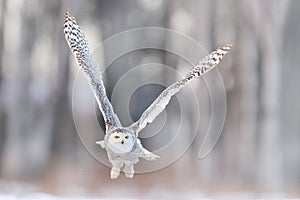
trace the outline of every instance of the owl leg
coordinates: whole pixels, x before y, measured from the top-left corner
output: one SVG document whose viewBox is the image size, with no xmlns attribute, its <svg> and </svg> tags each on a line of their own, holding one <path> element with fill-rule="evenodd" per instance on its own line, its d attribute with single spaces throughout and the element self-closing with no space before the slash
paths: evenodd
<svg viewBox="0 0 300 200">
<path fill-rule="evenodd" d="M 155 160 L 159 158 L 159 156 L 154 154 L 147 150 L 148 149 L 143 148 L 142 151 L 141 157 L 147 160 Z"/>
<path fill-rule="evenodd" d="M 123 171 L 124 171 L 126 177 L 131 178 L 133 178 L 134 174 L 134 165 L 131 161 L 130 163 L 125 163 L 125 166 Z"/>
<path fill-rule="evenodd" d="M 122 162 L 124 161 L 122 161 L 118 159 L 118 160 L 111 161 L 111 162 L 113 166 L 110 173 L 111 177 L 111 179 L 116 179 L 120 174 L 120 170 L 122 167 L 124 163 Z"/>
</svg>

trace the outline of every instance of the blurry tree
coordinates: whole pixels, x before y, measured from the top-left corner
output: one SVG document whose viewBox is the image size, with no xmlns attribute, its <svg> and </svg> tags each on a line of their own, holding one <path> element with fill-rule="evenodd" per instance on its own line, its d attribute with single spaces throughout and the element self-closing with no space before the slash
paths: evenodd
<svg viewBox="0 0 300 200">
<path fill-rule="evenodd" d="M 13 34 L 11 31 L 7 34 L 11 34 L 17 38 L 14 47 L 10 48 L 8 53 L 5 64 L 6 66 L 10 66 L 8 70 L 10 74 L 7 81 L 7 85 L 9 89 L 8 105 L 6 107 L 8 115 L 7 122 L 7 141 L 5 145 L 3 164 L 3 172 L 12 176 L 19 176 L 28 173 L 29 166 L 23 164 L 30 161 L 32 143 L 30 142 L 32 129 L 32 121 L 33 108 L 30 102 L 29 86 L 31 77 L 31 55 L 34 43 L 34 39 L 36 35 L 34 19 L 36 19 L 34 1 L 32 1 L 27 3 L 15 5 L 16 2 L 8 2 L 7 16 L 7 20 L 11 20 L 11 22 L 15 23 L 15 29 Z M 6 39 L 5 47 L 8 48 L 8 39 Z M 10 23 L 6 23 L 4 29 L 9 27 Z M 7 60 L 8 57 L 15 57 L 18 59 L 13 59 Z M 19 13 L 18 15 L 13 15 L 14 12 Z M 10 31 L 8 29 L 4 31 Z"/>
<path fill-rule="evenodd" d="M 233 85 L 228 92 L 228 111 L 227 115 L 229 119 L 225 133 L 230 135 L 225 141 L 227 145 L 225 150 L 227 154 L 226 159 L 229 159 L 227 163 L 227 174 L 232 177 L 236 173 L 243 177 L 247 182 L 254 183 L 256 179 L 255 169 L 253 165 L 256 161 L 256 154 L 257 120 L 256 122 L 258 107 L 257 95 L 258 91 L 258 82 L 257 74 L 258 70 L 257 66 L 259 61 L 257 46 L 256 34 L 254 28 L 256 19 L 253 15 L 255 8 L 252 1 L 245 1 L 234 4 L 234 15 L 231 17 L 240 16 L 233 21 L 233 28 L 235 33 L 234 44 L 235 42 L 232 58 L 233 63 L 230 72 L 234 78 Z M 237 151 L 232 150 L 232 144 Z M 243 52 L 239 50 L 243 48 Z"/>
<path fill-rule="evenodd" d="M 288 1 L 276 2 L 266 1 L 263 2 L 257 1 L 256 8 L 259 11 L 258 18 L 259 19 L 264 19 L 263 24 L 258 20 L 256 26 L 259 48 L 259 52 L 261 52 L 261 60 L 260 64 L 261 69 L 258 74 L 261 79 L 261 87 L 259 87 L 260 97 L 259 101 L 260 105 L 259 125 L 260 125 L 258 132 L 260 136 L 259 139 L 259 169 L 258 174 L 259 178 L 259 182 L 265 186 L 279 187 L 282 183 L 282 168 L 283 164 L 282 151 L 282 147 L 281 143 L 282 139 L 280 132 L 280 114 L 281 116 L 280 110 L 281 106 L 280 99 L 280 84 L 282 80 L 281 74 L 283 69 L 281 68 L 282 64 L 282 47 L 283 43 L 282 39 L 283 29 L 287 12 L 286 11 Z"/>
<path fill-rule="evenodd" d="M 4 52 L 3 54 L 4 46 L 4 34 L 5 20 L 4 18 L 5 16 L 6 0 L 3 0 L 0 5 L 0 163 L 1 163 L 2 162 L 3 152 L 3 148 L 5 140 L 6 132 L 5 133 L 6 121 L 6 116 L 4 107 L 3 96 L 2 97 L 3 93 L 3 79 L 3 62 Z M 2 165 L 0 164 L 0 176 L 1 174 Z"/>
<path fill-rule="evenodd" d="M 299 122 L 300 116 L 300 103 L 299 82 L 300 70 L 299 66 L 300 60 L 299 51 L 300 53 L 299 36 L 300 28 L 299 24 L 300 14 L 298 11 L 300 6 L 300 1 L 294 1 L 289 2 L 287 11 L 287 15 L 283 23 L 282 44 L 281 52 L 282 62 L 280 68 L 281 72 L 280 93 L 281 115 L 279 120 L 281 125 L 280 130 L 281 139 L 280 148 L 282 148 L 283 166 L 283 174 L 284 184 L 287 188 L 291 186 L 296 187 L 300 185 L 300 150 L 299 146 L 300 136 L 300 126 Z"/>
</svg>

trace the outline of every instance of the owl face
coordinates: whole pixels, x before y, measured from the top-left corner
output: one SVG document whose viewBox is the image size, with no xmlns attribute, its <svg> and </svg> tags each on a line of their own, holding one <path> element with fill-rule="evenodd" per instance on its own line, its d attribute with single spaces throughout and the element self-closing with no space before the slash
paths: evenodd
<svg viewBox="0 0 300 200">
<path fill-rule="evenodd" d="M 122 130 L 123 131 L 117 130 L 113 132 L 112 132 L 109 137 L 108 140 L 108 146 L 113 152 L 121 154 L 130 152 L 132 149 L 134 145 L 135 141 L 135 136 L 130 132 Z"/>
</svg>

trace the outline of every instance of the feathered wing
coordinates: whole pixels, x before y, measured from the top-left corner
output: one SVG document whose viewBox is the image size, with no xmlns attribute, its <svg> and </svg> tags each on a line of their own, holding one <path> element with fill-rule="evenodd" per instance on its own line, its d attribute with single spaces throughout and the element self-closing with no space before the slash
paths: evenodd
<svg viewBox="0 0 300 200">
<path fill-rule="evenodd" d="M 88 78 L 90 82 L 92 88 L 96 99 L 105 121 L 107 129 L 112 126 L 117 127 L 121 126 L 120 122 L 116 114 L 114 113 L 112 105 L 107 97 L 105 88 L 102 79 L 102 75 L 98 65 L 93 61 L 86 37 L 85 36 L 81 29 L 77 24 L 76 19 L 67 12 L 66 11 L 64 19 L 64 32 L 66 40 L 70 48 L 76 59 L 79 66 L 84 72 Z"/>
<path fill-rule="evenodd" d="M 204 74 L 214 68 L 218 64 L 231 48 L 232 45 L 227 44 L 223 47 L 216 50 L 211 53 L 199 62 L 199 64 L 192 68 L 189 73 L 186 74 L 183 78 L 166 88 L 154 101 L 143 113 L 139 119 L 139 120 L 134 123 L 129 127 L 133 130 L 138 134 L 146 125 L 150 123 L 165 109 L 169 102 L 172 96 L 176 94 L 183 87 L 187 84 L 193 79 L 198 77 Z"/>
</svg>

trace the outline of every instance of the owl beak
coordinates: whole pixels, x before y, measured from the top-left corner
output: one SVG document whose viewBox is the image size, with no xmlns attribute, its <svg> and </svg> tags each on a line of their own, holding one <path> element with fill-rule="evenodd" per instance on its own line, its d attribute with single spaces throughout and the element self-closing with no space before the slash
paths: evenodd
<svg viewBox="0 0 300 200">
<path fill-rule="evenodd" d="M 122 140 L 121 142 L 122 146 L 124 144 L 124 140 Z"/>
</svg>

